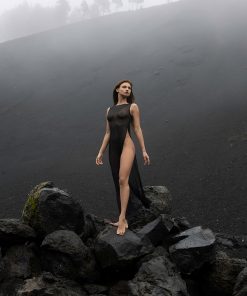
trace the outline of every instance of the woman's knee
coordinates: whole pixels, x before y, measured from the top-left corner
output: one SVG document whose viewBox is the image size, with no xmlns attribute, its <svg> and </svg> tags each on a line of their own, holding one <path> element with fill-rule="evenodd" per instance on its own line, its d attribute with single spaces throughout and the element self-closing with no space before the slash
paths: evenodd
<svg viewBox="0 0 247 296">
<path fill-rule="evenodd" d="M 127 186 L 128 184 L 128 178 L 119 176 L 119 185 L 122 186 Z"/>
</svg>

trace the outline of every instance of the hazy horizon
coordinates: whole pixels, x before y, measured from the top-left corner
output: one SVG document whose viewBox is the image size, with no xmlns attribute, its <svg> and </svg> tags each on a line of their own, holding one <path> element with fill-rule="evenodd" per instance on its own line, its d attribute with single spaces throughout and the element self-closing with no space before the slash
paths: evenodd
<svg viewBox="0 0 247 296">
<path fill-rule="evenodd" d="M 0 43 L 31 35 L 63 26 L 68 24 L 82 21 L 86 19 L 91 19 L 105 15 L 113 14 L 117 12 L 129 11 L 139 9 L 176 2 L 181 0 L 142 0 L 143 4 L 137 1 L 121 0 L 118 3 L 111 0 L 105 2 L 101 2 L 96 0 L 49 0 L 12 0 L 10 1 L 2 1 L 0 8 Z"/>
<path fill-rule="evenodd" d="M 58 0 L 3 0 L 2 2 L 1 0 L 0 12 L 0 16 L 5 13 L 5 12 L 14 8 L 15 8 L 23 3 L 26 3 L 31 6 L 38 4 L 44 7 L 51 7 L 56 5 L 57 1 Z M 180 1 L 178 0 L 144 0 L 144 2 L 142 5 L 144 8 L 168 3 Z M 81 6 L 80 5 L 82 1 L 80 0 L 67 0 L 72 9 L 76 7 Z M 123 0 L 125 10 L 128 6 L 128 2 L 127 0 Z M 91 4 L 95 1 L 91 0 L 87 0 L 88 4 Z"/>
</svg>

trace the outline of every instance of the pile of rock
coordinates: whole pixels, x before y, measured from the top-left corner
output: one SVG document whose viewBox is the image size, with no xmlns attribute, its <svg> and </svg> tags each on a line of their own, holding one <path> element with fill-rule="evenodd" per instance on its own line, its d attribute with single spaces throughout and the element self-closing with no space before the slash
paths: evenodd
<svg viewBox="0 0 247 296">
<path fill-rule="evenodd" d="M 175 218 L 171 216 L 171 196 L 168 190 L 163 186 L 148 186 L 144 187 L 147 198 L 152 202 L 149 209 L 140 208 L 129 223 L 129 227 L 124 236 L 116 236 L 116 228 L 95 216 L 91 214 L 85 214 L 79 202 L 66 192 L 55 187 L 53 183 L 48 181 L 37 185 L 29 194 L 22 215 L 21 219 L 0 219 L 0 296 L 26 296 L 55 295 L 68 296 L 99 295 L 124 296 L 128 295 L 183 296 L 215 296 L 227 295 L 242 296 L 247 295 L 247 248 L 246 237 L 235 237 L 219 233 L 215 234 L 209 229 L 204 229 L 200 226 L 192 227 L 185 218 Z"/>
</svg>

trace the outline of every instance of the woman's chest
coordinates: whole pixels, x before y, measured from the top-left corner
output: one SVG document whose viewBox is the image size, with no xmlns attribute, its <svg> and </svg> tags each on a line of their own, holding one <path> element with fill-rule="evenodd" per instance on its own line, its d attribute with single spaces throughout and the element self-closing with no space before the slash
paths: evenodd
<svg viewBox="0 0 247 296">
<path fill-rule="evenodd" d="M 108 113 L 107 118 L 109 122 L 119 122 L 126 121 L 131 119 L 131 116 L 130 111 L 128 107 L 126 108 L 117 108 L 118 106 L 114 108 L 114 107 L 111 108 Z"/>
</svg>

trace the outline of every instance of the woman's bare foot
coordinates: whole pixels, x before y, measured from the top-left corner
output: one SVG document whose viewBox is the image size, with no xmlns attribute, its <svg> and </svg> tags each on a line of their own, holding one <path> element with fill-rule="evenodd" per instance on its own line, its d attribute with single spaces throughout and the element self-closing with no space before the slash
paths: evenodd
<svg viewBox="0 0 247 296">
<path fill-rule="evenodd" d="M 110 222 L 109 224 L 114 226 L 117 227 L 119 226 L 119 222 Z M 128 228 L 128 224 L 126 218 L 125 220 L 125 228 L 129 229 Z"/>
<path fill-rule="evenodd" d="M 117 233 L 119 235 L 124 235 L 125 232 L 127 227 L 126 226 L 126 219 L 122 219 L 120 218 L 118 222 L 118 226 Z"/>
</svg>

